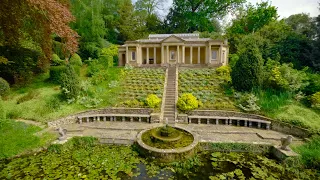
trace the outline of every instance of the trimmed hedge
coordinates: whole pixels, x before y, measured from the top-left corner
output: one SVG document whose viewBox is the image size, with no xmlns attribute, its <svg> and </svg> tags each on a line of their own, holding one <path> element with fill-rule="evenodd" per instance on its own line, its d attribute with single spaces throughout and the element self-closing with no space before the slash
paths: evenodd
<svg viewBox="0 0 320 180">
<path fill-rule="evenodd" d="M 66 66 L 54 66 L 50 67 L 50 81 L 51 81 L 55 83 L 61 83 L 62 81 L 61 82 L 62 78 L 61 75 L 66 72 Z M 80 75 L 80 67 L 78 66 L 72 66 L 75 71 L 77 75 Z"/>
<path fill-rule="evenodd" d="M 4 79 L 0 77 L 0 96 L 4 96 L 8 94 L 10 91 L 10 87 L 8 82 Z"/>
<path fill-rule="evenodd" d="M 80 66 L 81 68 L 82 64 L 82 60 L 81 57 L 77 54 L 75 53 L 70 59 L 69 63 L 72 65 L 76 66 Z"/>
</svg>

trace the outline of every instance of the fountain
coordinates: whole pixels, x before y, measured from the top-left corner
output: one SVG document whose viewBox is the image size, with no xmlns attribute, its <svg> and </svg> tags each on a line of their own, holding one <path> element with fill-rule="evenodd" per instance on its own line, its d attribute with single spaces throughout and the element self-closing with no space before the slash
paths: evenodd
<svg viewBox="0 0 320 180">
<path fill-rule="evenodd" d="M 194 154 L 194 149 L 198 143 L 198 135 L 191 132 L 191 131 L 178 127 L 173 127 L 169 125 L 166 118 L 166 123 L 164 126 L 146 130 L 142 131 L 138 134 L 137 141 L 140 146 L 145 152 L 154 157 L 155 157 L 161 161 L 165 161 L 166 162 L 184 158 Z"/>
</svg>

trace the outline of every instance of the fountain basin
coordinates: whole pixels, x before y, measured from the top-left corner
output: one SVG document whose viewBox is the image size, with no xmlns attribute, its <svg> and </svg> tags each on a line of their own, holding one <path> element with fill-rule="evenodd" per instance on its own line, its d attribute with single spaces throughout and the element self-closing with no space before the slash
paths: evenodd
<svg viewBox="0 0 320 180">
<path fill-rule="evenodd" d="M 165 143 L 169 143 L 169 147 L 155 145 L 155 147 L 151 146 L 149 142 L 145 142 L 145 135 L 149 135 L 152 136 L 152 135 L 151 131 L 158 128 L 156 128 L 143 130 L 137 136 L 137 142 L 143 154 L 150 156 L 162 162 L 169 162 L 184 159 L 194 155 L 195 151 L 196 153 L 196 148 L 199 142 L 199 138 L 198 134 L 192 132 L 186 129 L 178 127 L 173 127 L 181 132 L 189 135 L 194 139 L 187 144 L 183 144 L 182 147 L 175 147 L 176 142 L 180 140 L 184 137 L 180 137 L 177 141 L 168 141 Z"/>
</svg>

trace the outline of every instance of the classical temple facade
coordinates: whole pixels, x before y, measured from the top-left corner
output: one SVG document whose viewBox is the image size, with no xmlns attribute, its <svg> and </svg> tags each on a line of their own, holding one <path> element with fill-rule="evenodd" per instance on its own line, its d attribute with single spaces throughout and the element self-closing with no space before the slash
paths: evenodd
<svg viewBox="0 0 320 180">
<path fill-rule="evenodd" d="M 127 64 L 134 66 L 160 66 L 177 65 L 194 66 L 198 65 L 217 66 L 228 65 L 228 53 L 229 49 L 227 40 L 214 40 L 210 38 L 200 38 L 198 34 L 151 34 L 148 39 L 143 39 L 132 41 L 128 41 L 123 45 L 119 47 L 119 66 L 123 66 Z"/>
</svg>

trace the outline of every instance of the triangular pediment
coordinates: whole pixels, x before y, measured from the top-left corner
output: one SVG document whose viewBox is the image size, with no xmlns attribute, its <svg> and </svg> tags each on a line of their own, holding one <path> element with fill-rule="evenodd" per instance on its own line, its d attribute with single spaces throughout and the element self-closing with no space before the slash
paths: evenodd
<svg viewBox="0 0 320 180">
<path fill-rule="evenodd" d="M 168 43 L 166 42 L 173 43 L 183 42 L 185 41 L 181 38 L 174 35 L 172 35 L 162 40 L 162 43 L 165 43 L 163 42 Z"/>
</svg>

